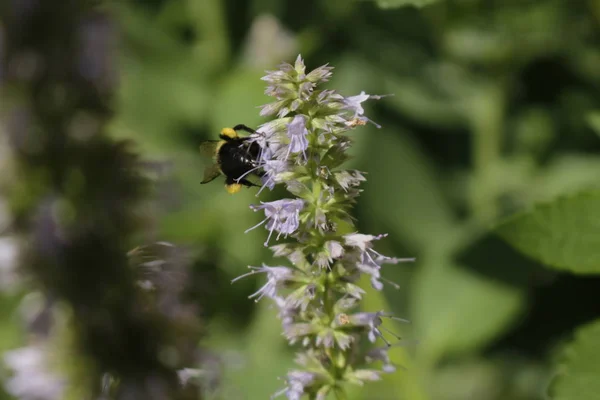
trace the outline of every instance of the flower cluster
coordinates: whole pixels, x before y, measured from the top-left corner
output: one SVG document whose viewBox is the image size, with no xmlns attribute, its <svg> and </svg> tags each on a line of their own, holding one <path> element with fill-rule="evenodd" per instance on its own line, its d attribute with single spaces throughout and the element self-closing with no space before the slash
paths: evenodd
<svg viewBox="0 0 600 400">
<path fill-rule="evenodd" d="M 65 377 L 61 376 L 51 364 L 50 357 L 51 351 L 46 346 L 40 345 L 34 345 L 17 349 L 4 353 L 4 362 L 9 369 L 13 371 L 13 376 L 5 382 L 5 387 L 6 391 L 13 396 L 22 399 L 29 399 L 52 400 L 63 398 L 67 381 Z"/>
<path fill-rule="evenodd" d="M 300 55 L 294 65 L 284 63 L 275 71 L 270 72 L 262 79 L 268 83 L 266 94 L 274 97 L 275 101 L 262 107 L 261 115 L 277 117 L 260 127 L 251 139 L 261 147 L 259 164 L 263 171 L 261 191 L 281 183 L 293 197 L 251 206 L 251 210 L 264 213 L 264 219 L 249 231 L 263 225 L 269 231 L 265 247 L 274 239 L 291 238 L 295 240 L 270 246 L 275 256 L 288 258 L 292 266 L 273 266 L 249 267 L 252 271 L 233 280 L 260 273 L 266 274 L 267 283 L 250 297 L 257 301 L 266 297 L 272 300 L 278 308 L 284 334 L 290 344 L 301 343 L 304 349 L 297 357 L 302 369 L 290 371 L 287 376 L 287 386 L 273 396 L 286 395 L 288 399 L 299 399 L 305 394 L 314 399 L 325 399 L 328 394 L 342 392 L 345 383 L 361 384 L 380 378 L 382 372 L 390 372 L 395 369 L 386 353 L 391 344 L 383 333 L 399 338 L 381 325 L 384 317 L 399 319 L 381 311 L 372 313 L 355 311 L 365 291 L 356 284 L 362 274 L 368 275 L 374 288 L 381 291 L 384 281 L 398 287 L 381 276 L 382 266 L 411 260 L 387 257 L 374 250 L 374 243 L 387 235 L 355 234 L 350 210 L 362 190 L 358 187 L 366 179 L 360 171 L 341 169 L 351 143 L 345 132 L 371 122 L 364 114 L 363 101 L 382 97 L 362 93 L 356 96 L 345 97 L 332 90 L 317 89 L 318 84 L 328 81 L 333 69 L 326 65 L 307 73 Z M 374 342 L 380 339 L 386 346 L 361 354 L 359 344 L 362 337 Z M 366 363 L 383 361 L 382 370 L 366 368 Z"/>
</svg>

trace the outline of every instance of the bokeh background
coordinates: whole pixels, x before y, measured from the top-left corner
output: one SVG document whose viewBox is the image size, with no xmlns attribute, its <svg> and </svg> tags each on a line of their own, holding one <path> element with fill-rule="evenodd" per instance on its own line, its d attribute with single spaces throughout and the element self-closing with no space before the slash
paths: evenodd
<svg viewBox="0 0 600 400">
<path fill-rule="evenodd" d="M 203 370 L 196 399 L 266 399 L 285 384 L 280 378 L 293 366 L 294 351 L 282 338 L 276 312 L 267 302 L 256 303 L 246 298 L 262 284 L 260 278 L 229 283 L 250 265 L 278 263 L 262 245 L 266 231 L 243 232 L 261 219 L 247 207 L 258 200 L 251 189 L 231 197 L 218 182 L 201 186 L 202 170 L 209 163 L 196 151 L 203 140 L 215 138 L 222 127 L 243 123 L 255 127 L 264 122 L 257 107 L 267 102 L 261 77 L 269 70 L 301 53 L 309 69 L 328 63 L 336 68 L 328 86 L 346 94 L 392 94 L 367 105 L 367 115 L 383 128 L 370 124 L 352 131 L 354 157 L 347 166 L 367 172 L 367 181 L 355 211 L 361 233 L 390 233 L 379 249 L 386 254 L 417 259 L 416 263 L 387 267 L 384 276 L 401 285 L 398 291 L 388 285 L 382 293 L 368 292 L 363 307 L 370 312 L 384 308 L 412 322 L 391 327 L 402 336 L 405 344 L 390 351 L 394 361 L 405 367 L 378 383 L 348 391 L 351 399 L 386 400 L 545 400 L 557 353 L 577 325 L 598 317 L 600 280 L 551 271 L 520 254 L 490 232 L 495 223 L 536 203 L 600 184 L 600 118 L 600 0 L 484 0 L 438 1 L 424 7 L 392 7 L 395 1 L 297 0 L 160 0 L 129 2 L 123 0 L 95 5 L 111 22 L 108 54 L 93 50 L 105 46 L 104 30 L 92 30 L 88 45 L 100 64 L 106 58 L 115 69 L 104 136 L 132 140 L 152 187 L 143 206 L 134 211 L 146 220 L 144 228 L 132 237 L 129 249 L 157 240 L 174 244 L 185 254 L 186 292 L 175 291 L 193 311 L 183 319 L 194 320 L 194 367 Z M 53 313 L 51 334 L 52 371 L 71 385 L 86 387 L 72 370 L 75 363 L 71 341 L 71 304 L 45 291 L 37 275 L 18 263 L 20 235 L 12 231 L 14 203 L 20 199 L 9 188 L 17 183 L 11 173 L 3 174 L 0 215 L 0 352 L 31 345 L 32 329 L 42 312 Z M 0 162 L 4 171 L 13 172 L 8 135 L 2 135 Z M 10 120 L 15 93 L 2 91 L 0 119 Z M 14 376 L 14 368 L 3 364 L 0 375 L 6 386 Z M 260 197 L 264 201 L 281 196 L 277 191 Z M 5 13 L 0 27 L 8 26 L 10 15 Z M 8 392 L 0 390 L 0 399 L 12 399 Z"/>
</svg>

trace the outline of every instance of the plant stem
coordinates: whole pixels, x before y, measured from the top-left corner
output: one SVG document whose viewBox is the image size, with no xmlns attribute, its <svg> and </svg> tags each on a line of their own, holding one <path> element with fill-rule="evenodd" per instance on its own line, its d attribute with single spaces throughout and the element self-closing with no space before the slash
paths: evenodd
<svg viewBox="0 0 600 400">
<path fill-rule="evenodd" d="M 486 85 L 470 100 L 469 115 L 470 123 L 473 136 L 472 155 L 474 173 L 470 192 L 471 208 L 474 218 L 483 225 L 497 218 L 497 211 L 496 203 L 499 185 L 496 183 L 494 171 L 498 166 L 501 157 L 502 135 L 504 127 L 505 99 L 505 86 L 503 81 Z"/>
</svg>

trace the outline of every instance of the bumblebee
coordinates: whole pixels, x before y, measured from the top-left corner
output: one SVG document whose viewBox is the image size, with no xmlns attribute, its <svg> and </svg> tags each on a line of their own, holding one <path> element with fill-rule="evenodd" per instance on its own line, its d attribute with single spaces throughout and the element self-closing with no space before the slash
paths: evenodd
<svg viewBox="0 0 600 400">
<path fill-rule="evenodd" d="M 231 194 L 239 192 L 243 186 L 251 187 L 254 186 L 261 186 L 251 182 L 247 178 L 250 174 L 254 174 L 260 177 L 264 174 L 259 169 L 257 161 L 260 153 L 260 146 L 255 142 L 249 141 L 250 136 L 244 137 L 238 136 L 237 131 L 245 131 L 252 134 L 256 133 L 256 131 L 242 124 L 230 128 L 223 128 L 219 136 L 221 140 L 209 140 L 201 143 L 200 150 L 203 155 L 214 158 L 214 164 L 205 169 L 202 184 L 210 182 L 222 174 L 226 177 L 225 182 L 225 189 Z"/>
</svg>

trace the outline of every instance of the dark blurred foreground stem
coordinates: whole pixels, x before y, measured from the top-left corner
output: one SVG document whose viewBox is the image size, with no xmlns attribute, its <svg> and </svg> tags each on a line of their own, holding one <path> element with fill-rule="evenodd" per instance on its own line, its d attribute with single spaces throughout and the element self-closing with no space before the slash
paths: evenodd
<svg viewBox="0 0 600 400">
<path fill-rule="evenodd" d="M 23 265 L 50 297 L 66 303 L 72 310 L 71 327 L 83 364 L 69 366 L 82 381 L 70 383 L 96 399 L 100 393 L 102 376 L 108 372 L 118 383 L 110 397 L 121 399 L 166 399 L 195 398 L 183 394 L 175 369 L 179 360 L 164 361 L 167 344 L 167 331 L 162 316 L 150 312 L 140 303 L 126 253 L 131 246 L 131 237 L 140 225 L 136 211 L 146 191 L 146 182 L 139 174 L 138 161 L 129 144 L 112 140 L 104 132 L 104 126 L 111 114 L 109 104 L 116 79 L 114 56 L 115 30 L 110 18 L 93 10 L 90 1 L 72 0 L 20 1 L 10 2 L 4 16 L 6 45 L 3 90 L 13 101 L 8 116 L 8 131 L 18 175 L 12 188 L 12 206 L 16 231 L 23 240 Z"/>
</svg>

